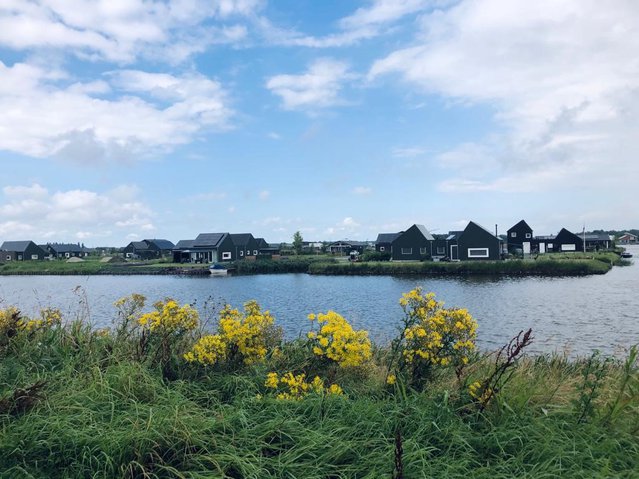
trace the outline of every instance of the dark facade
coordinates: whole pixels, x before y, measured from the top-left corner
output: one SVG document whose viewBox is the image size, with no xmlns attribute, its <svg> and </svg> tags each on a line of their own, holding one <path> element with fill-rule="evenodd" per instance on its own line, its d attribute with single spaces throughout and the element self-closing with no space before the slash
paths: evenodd
<svg viewBox="0 0 639 479">
<path fill-rule="evenodd" d="M 434 237 L 428 232 L 424 226 L 415 224 L 403 232 L 398 233 L 398 235 L 391 244 L 391 260 L 396 261 L 419 261 L 427 257 L 432 257 L 432 245 L 434 241 Z"/>
<path fill-rule="evenodd" d="M 256 257 L 259 253 L 258 243 L 257 242 L 251 233 L 245 233 L 241 234 L 229 234 L 235 248 L 235 257 L 238 259 L 242 259 L 252 257 Z"/>
<path fill-rule="evenodd" d="M 564 228 L 563 227 L 553 240 L 553 250 L 556 252 L 571 252 L 569 251 L 584 252 L 584 246 L 583 239 L 577 235 L 571 232 Z"/>
<path fill-rule="evenodd" d="M 507 231 L 507 248 L 509 253 L 514 253 L 520 250 L 524 253 L 530 253 L 533 241 L 533 230 L 523 219 Z"/>
<path fill-rule="evenodd" d="M 145 239 L 138 242 L 132 242 L 123 249 L 123 253 L 125 257 L 145 259 L 146 260 L 160 258 L 164 256 L 171 255 L 175 245 L 170 241 L 163 239 Z"/>
<path fill-rule="evenodd" d="M 235 252 L 236 248 L 228 233 L 202 233 L 194 240 L 180 240 L 173 250 L 173 261 L 179 263 L 211 263 L 231 261 L 237 259 Z"/>
<path fill-rule="evenodd" d="M 471 221 L 460 235 L 457 241 L 458 245 L 458 259 L 463 261 L 470 260 L 500 260 L 500 239 L 483 227 Z"/>
<path fill-rule="evenodd" d="M 82 245 L 78 244 L 47 243 L 46 245 L 41 246 L 47 253 L 51 258 L 61 258 L 63 259 L 73 257 L 79 257 L 81 258 L 89 256 L 89 250 Z"/>
<path fill-rule="evenodd" d="M 375 243 L 375 249 L 377 252 L 386 253 L 390 254 L 391 250 L 391 245 L 394 240 L 398 237 L 400 233 L 379 233 Z"/>
<path fill-rule="evenodd" d="M 327 248 L 331 254 L 342 254 L 347 255 L 356 250 L 359 254 L 363 253 L 367 246 L 368 246 L 366 242 L 356 241 L 341 240 L 336 242 L 330 243 Z"/>
<path fill-rule="evenodd" d="M 48 256 L 47 252 L 32 241 L 25 240 L 27 241 L 5 241 L 0 247 L 1 256 L 0 258 L 1 262 L 10 261 L 44 260 Z"/>
</svg>

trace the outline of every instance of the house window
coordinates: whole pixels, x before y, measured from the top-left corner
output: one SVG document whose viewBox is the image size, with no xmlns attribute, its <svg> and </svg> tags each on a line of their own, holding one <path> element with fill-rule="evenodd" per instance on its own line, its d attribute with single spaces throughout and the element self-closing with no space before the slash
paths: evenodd
<svg viewBox="0 0 639 479">
<path fill-rule="evenodd" d="M 241 257 L 244 255 L 244 251 L 242 250 L 241 249 L 239 253 Z"/>
<path fill-rule="evenodd" d="M 564 251 L 576 251 L 576 245 L 574 244 L 562 244 L 561 246 L 561 250 Z"/>
<path fill-rule="evenodd" d="M 7 261 L 11 261 L 12 259 L 13 258 L 9 255 L 7 255 L 6 258 Z"/>
<path fill-rule="evenodd" d="M 471 258 L 488 258 L 489 256 L 489 249 L 487 248 L 468 248 L 468 257 Z"/>
<path fill-rule="evenodd" d="M 31 259 L 34 260 L 38 260 L 39 258 L 40 257 L 36 254 L 32 254 L 34 255 L 31 255 Z"/>
<path fill-rule="evenodd" d="M 258 254 L 258 250 L 254 250 L 253 253 L 254 256 L 257 256 Z"/>
<path fill-rule="evenodd" d="M 246 256 L 249 256 L 250 254 L 250 250 L 247 250 L 246 252 Z"/>
<path fill-rule="evenodd" d="M 445 254 L 445 247 L 437 247 L 437 253 L 438 255 L 442 255 Z"/>
<path fill-rule="evenodd" d="M 517 233 L 515 232 L 511 232 L 511 237 L 515 238 L 516 236 L 517 238 Z"/>
<path fill-rule="evenodd" d="M 427 249 L 426 247 L 422 247 L 421 249 L 420 247 L 420 254 L 423 255 L 427 254 Z"/>
<path fill-rule="evenodd" d="M 68 253 L 65 253 L 65 257 L 68 258 L 70 257 L 70 253 L 66 252 Z"/>
<path fill-rule="evenodd" d="M 526 238 L 531 238 L 532 236 L 532 234 L 530 233 L 526 233 L 526 237 L 525 235 Z"/>
<path fill-rule="evenodd" d="M 223 252 L 222 255 L 222 259 L 225 260 L 230 260 L 231 258 L 231 253 L 229 252 Z"/>
<path fill-rule="evenodd" d="M 385 247 L 384 246 L 380 246 L 379 249 L 380 253 L 381 252 L 385 251 Z"/>
<path fill-rule="evenodd" d="M 405 255 L 409 255 L 412 254 L 412 248 L 401 248 L 401 254 Z"/>
</svg>

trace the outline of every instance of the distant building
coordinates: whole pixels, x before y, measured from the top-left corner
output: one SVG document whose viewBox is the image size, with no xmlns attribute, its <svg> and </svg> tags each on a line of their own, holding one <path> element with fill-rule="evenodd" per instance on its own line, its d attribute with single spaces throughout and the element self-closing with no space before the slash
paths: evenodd
<svg viewBox="0 0 639 479">
<path fill-rule="evenodd" d="M 330 243 L 327 247 L 328 252 L 332 254 L 349 255 L 353 250 L 360 254 L 364 252 L 368 245 L 368 243 L 360 241 L 341 240 L 336 242 Z"/>
<path fill-rule="evenodd" d="M 90 250 L 83 245 L 79 244 L 52 243 L 48 243 L 44 245 L 40 245 L 41 248 L 45 250 L 50 258 L 58 258 L 65 259 L 73 257 L 78 257 L 83 258 L 89 256 Z"/>
<path fill-rule="evenodd" d="M 637 244 L 638 242 L 638 237 L 635 235 L 628 232 L 626 232 L 620 236 L 616 241 L 620 244 L 628 245 L 626 244 Z"/>
<path fill-rule="evenodd" d="M 468 260 L 500 260 L 500 239 L 487 229 L 472 221 L 470 221 L 467 226 L 457 238 L 457 258 L 451 254 L 451 259 Z"/>
<path fill-rule="evenodd" d="M 163 239 L 143 239 L 145 240 L 131 242 L 123 249 L 123 253 L 126 258 L 146 259 L 144 260 L 162 258 L 160 257 L 171 255 L 175 246 L 171 241 Z"/>
<path fill-rule="evenodd" d="M 241 234 L 230 234 L 231 240 L 235 248 L 235 257 L 239 259 L 254 257 L 258 256 L 258 245 L 255 239 L 251 233 L 243 233 Z"/>
<path fill-rule="evenodd" d="M 173 250 L 173 260 L 177 263 L 211 263 L 231 261 L 237 259 L 236 248 L 229 233 L 202 233 L 197 236 L 195 240 L 180 240 Z"/>
<path fill-rule="evenodd" d="M 435 239 L 426 228 L 422 225 L 415 224 L 406 230 L 396 233 L 385 233 L 379 234 L 375 245 L 376 251 L 385 252 L 390 252 L 392 261 L 419 261 L 423 259 L 432 257 L 432 245 Z"/>
<path fill-rule="evenodd" d="M 39 260 L 44 260 L 48 255 L 46 251 L 32 241 L 28 240 L 22 241 L 5 241 L 0 247 L 0 261 L 16 261 Z"/>
<path fill-rule="evenodd" d="M 517 252 L 525 254 L 531 253 L 533 242 L 533 229 L 523 220 L 522 220 L 507 230 L 507 249 L 509 253 L 513 254 Z"/>
</svg>

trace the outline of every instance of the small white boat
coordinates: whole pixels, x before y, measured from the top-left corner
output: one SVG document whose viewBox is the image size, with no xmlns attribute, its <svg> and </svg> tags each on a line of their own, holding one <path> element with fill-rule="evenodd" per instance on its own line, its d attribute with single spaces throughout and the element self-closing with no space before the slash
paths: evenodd
<svg viewBox="0 0 639 479">
<path fill-rule="evenodd" d="M 631 258 L 633 257 L 632 253 L 628 252 L 629 251 L 625 251 L 621 253 L 621 258 L 628 259 L 626 258 Z"/>
<path fill-rule="evenodd" d="M 228 271 L 225 266 L 218 264 L 211 264 L 209 268 L 210 274 L 214 276 L 223 276 L 227 275 Z"/>
</svg>

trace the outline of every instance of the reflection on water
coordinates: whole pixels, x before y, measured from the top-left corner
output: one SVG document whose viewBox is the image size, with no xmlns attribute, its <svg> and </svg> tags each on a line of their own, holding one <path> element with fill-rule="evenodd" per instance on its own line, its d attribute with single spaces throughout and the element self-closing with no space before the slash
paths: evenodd
<svg viewBox="0 0 639 479">
<path fill-rule="evenodd" d="M 120 297 L 136 292 L 146 295 L 150 302 L 170 296 L 182 302 L 196 303 L 201 309 L 204 304 L 230 302 L 236 306 L 253 298 L 272 312 L 289 337 L 295 337 L 306 332 L 309 326 L 306 314 L 332 309 L 341 313 L 358 328 L 368 329 L 373 339 L 379 342 L 388 341 L 396 332 L 402 313 L 398 303 L 401 294 L 417 286 L 433 292 L 449 306 L 466 307 L 479 322 L 479 343 L 483 349 L 496 349 L 522 329 L 533 328 L 535 340 L 530 350 L 536 352 L 567 351 L 571 354 L 587 354 L 595 348 L 607 353 L 618 353 L 639 341 L 639 247 L 630 247 L 636 263 L 629 267 L 615 268 L 606 275 L 580 278 L 485 278 L 476 276 L 461 278 L 431 278 L 310 276 L 303 274 L 272 275 L 214 278 L 189 278 L 166 276 L 0 276 L 0 306 L 14 304 L 29 314 L 44 306 L 57 306 L 71 317 L 89 315 L 95 326 L 108 326 L 116 315 L 112 303 Z"/>
</svg>

